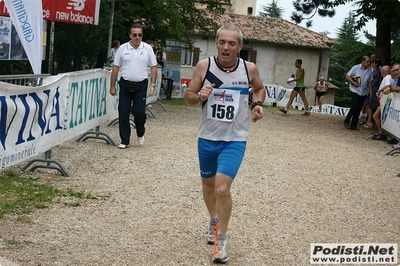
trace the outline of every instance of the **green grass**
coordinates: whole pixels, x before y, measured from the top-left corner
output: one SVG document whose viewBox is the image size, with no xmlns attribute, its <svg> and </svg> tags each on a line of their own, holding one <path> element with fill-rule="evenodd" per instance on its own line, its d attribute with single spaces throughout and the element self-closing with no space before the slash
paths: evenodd
<svg viewBox="0 0 400 266">
<path fill-rule="evenodd" d="M 17 172 L 10 170 L 0 171 L 0 219 L 6 214 L 14 213 L 18 215 L 30 213 L 35 209 L 40 209 L 47 208 L 53 201 L 54 197 L 71 197 L 75 199 L 79 199 L 84 197 L 84 193 L 74 191 L 70 189 L 65 190 L 61 190 L 49 185 L 39 183 L 40 178 L 29 178 L 23 177 Z M 78 202 L 70 203 L 64 205 L 68 206 L 80 206 Z M 86 198 L 89 199 L 96 199 L 89 194 Z"/>
</svg>

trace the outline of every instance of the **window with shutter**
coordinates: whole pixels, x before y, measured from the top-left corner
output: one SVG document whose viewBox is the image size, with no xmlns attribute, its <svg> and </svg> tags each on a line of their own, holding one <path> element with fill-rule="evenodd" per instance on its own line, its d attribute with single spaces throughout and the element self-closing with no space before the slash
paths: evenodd
<svg viewBox="0 0 400 266">
<path fill-rule="evenodd" d="M 193 59 L 192 66 L 196 66 L 196 64 L 197 64 L 199 60 L 200 50 L 199 48 L 195 47 L 193 53 Z"/>
</svg>

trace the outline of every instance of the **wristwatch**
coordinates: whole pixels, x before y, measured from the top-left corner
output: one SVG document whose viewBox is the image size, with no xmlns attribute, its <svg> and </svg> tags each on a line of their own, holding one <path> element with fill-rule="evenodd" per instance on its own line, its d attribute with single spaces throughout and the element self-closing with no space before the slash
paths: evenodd
<svg viewBox="0 0 400 266">
<path fill-rule="evenodd" d="M 261 101 L 256 101 L 258 102 L 254 102 L 250 105 L 250 109 L 252 110 L 256 107 L 254 106 L 261 106 L 262 108 L 263 104 Z"/>
<path fill-rule="evenodd" d="M 157 84 L 151 84 L 151 86 L 155 86 Z"/>
</svg>

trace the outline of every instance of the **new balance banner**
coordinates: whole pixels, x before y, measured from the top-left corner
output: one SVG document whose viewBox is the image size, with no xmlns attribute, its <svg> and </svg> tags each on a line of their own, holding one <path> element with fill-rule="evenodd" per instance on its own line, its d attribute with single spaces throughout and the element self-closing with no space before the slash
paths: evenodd
<svg viewBox="0 0 400 266">
<path fill-rule="evenodd" d="M 98 25 L 100 5 L 100 0 L 40 0 L 41 4 L 42 2 L 43 10 L 42 15 L 44 20 L 48 20 L 53 21 L 70 23 L 77 24 L 89 24 Z M 0 16 L 9 16 L 9 15 L 2 1 L 0 1 Z M 18 2 L 15 0 L 11 1 L 14 2 Z M 22 0 L 17 1 L 22 3 Z"/>
</svg>

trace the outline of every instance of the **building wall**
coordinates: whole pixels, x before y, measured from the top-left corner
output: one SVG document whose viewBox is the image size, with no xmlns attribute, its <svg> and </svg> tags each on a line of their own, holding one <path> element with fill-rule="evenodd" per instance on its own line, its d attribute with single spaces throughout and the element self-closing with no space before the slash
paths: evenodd
<svg viewBox="0 0 400 266">
<path fill-rule="evenodd" d="M 229 13 L 243 15 L 256 15 L 256 8 L 257 0 L 231 0 L 231 3 L 232 5 L 229 11 L 227 12 Z M 252 10 L 252 13 L 248 13 L 248 10 L 249 6 Z"/>
<path fill-rule="evenodd" d="M 306 92 L 309 105 L 314 105 L 315 101 L 315 90 L 312 89 L 321 76 L 327 77 L 329 62 L 329 51 L 322 51 L 317 49 L 303 48 L 263 43 L 259 42 L 252 42 L 243 45 L 243 49 L 256 50 L 257 52 L 256 64 L 259 70 L 261 78 L 264 84 L 278 84 L 284 87 L 287 87 L 287 81 L 291 74 L 295 73 L 296 69 L 294 64 L 296 59 L 302 59 L 303 63 L 302 65 L 305 70 L 305 85 L 310 88 Z M 217 55 L 217 52 L 214 39 L 210 37 L 206 40 L 198 36 L 194 36 L 192 39 L 194 42 L 194 46 L 200 48 L 200 60 L 207 58 L 211 56 Z M 182 66 L 182 70 L 181 74 L 182 78 L 191 78 L 194 66 Z M 323 102 L 333 104 L 334 96 L 329 94 L 335 90 L 331 90 Z"/>
<path fill-rule="evenodd" d="M 222 4 L 225 9 L 225 13 L 232 14 L 247 15 L 251 15 L 255 16 L 256 14 L 256 10 L 257 0 L 231 0 L 229 4 Z M 197 2 L 196 7 L 199 9 L 205 9 L 206 7 L 205 5 L 201 5 L 201 2 Z M 249 9 L 248 10 L 249 6 L 252 10 L 252 13 L 248 13 Z"/>
</svg>

